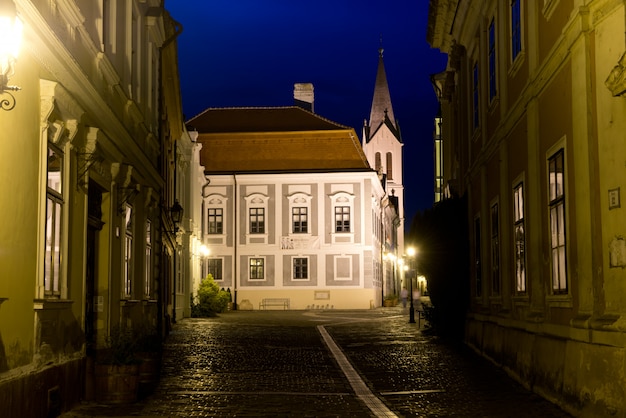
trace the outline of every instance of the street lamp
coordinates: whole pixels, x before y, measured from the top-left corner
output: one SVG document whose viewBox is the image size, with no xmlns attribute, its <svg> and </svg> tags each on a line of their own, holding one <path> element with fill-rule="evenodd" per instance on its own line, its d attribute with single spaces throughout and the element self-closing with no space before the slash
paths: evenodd
<svg viewBox="0 0 626 418">
<path fill-rule="evenodd" d="M 204 244 L 202 244 L 199 249 L 200 253 L 200 256 L 204 257 L 208 257 L 210 254 L 210 249 Z"/>
<path fill-rule="evenodd" d="M 0 109 L 9 111 L 15 107 L 15 97 L 8 91 L 15 91 L 20 90 L 20 87 L 6 84 L 13 75 L 22 37 L 22 30 L 23 26 L 21 21 L 17 16 L 15 5 L 12 0 L 1 0 L 0 3 Z"/>
<path fill-rule="evenodd" d="M 413 286 L 412 273 L 414 265 L 413 264 L 414 258 L 416 254 L 416 251 L 414 247 L 408 247 L 407 250 L 407 254 L 410 260 L 410 265 L 411 269 L 409 269 L 410 291 L 410 308 L 409 323 L 415 323 L 414 307 L 413 294 Z"/>
</svg>

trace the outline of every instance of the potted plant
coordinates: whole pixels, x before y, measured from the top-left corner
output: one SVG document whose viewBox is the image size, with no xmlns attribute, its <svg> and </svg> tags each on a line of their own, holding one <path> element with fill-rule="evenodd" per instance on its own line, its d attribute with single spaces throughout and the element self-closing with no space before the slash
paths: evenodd
<svg viewBox="0 0 626 418">
<path fill-rule="evenodd" d="M 158 382 L 161 362 L 162 340 L 155 330 L 144 328 L 138 334 L 136 349 L 136 357 L 140 360 L 139 371 L 139 397 L 143 397 L 151 393 L 155 388 Z"/>
<path fill-rule="evenodd" d="M 106 348 L 98 353 L 95 368 L 96 390 L 96 397 L 98 401 L 106 403 L 119 404 L 133 403 L 137 400 L 139 376 L 139 361 L 136 355 L 136 341 L 131 330 L 118 327 L 114 327 L 106 340 Z"/>
</svg>

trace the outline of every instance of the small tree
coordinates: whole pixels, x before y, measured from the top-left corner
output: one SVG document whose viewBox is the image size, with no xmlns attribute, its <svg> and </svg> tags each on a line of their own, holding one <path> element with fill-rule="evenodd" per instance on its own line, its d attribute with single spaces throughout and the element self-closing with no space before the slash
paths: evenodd
<svg viewBox="0 0 626 418">
<path fill-rule="evenodd" d="M 220 289 L 218 285 L 215 282 L 212 275 L 208 274 L 201 282 L 195 300 L 192 300 L 192 317 L 211 317 L 217 314 L 225 311 L 231 298 L 230 293 Z"/>
</svg>

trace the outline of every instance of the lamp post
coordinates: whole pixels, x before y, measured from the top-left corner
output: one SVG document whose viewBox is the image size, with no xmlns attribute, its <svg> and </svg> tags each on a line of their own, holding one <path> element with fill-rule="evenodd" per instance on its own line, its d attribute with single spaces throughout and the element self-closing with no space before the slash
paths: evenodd
<svg viewBox="0 0 626 418">
<path fill-rule="evenodd" d="M 0 2 L 0 109 L 9 111 L 15 107 L 15 97 L 8 91 L 15 91 L 20 90 L 20 87 L 7 84 L 10 78 L 14 73 L 14 69 L 21 43 L 23 26 L 21 21 L 17 16 L 15 5 L 12 0 L 4 0 Z"/>
<path fill-rule="evenodd" d="M 414 259 L 416 252 L 415 247 L 409 247 L 407 250 L 407 254 L 409 258 L 410 267 L 408 271 L 409 272 L 410 288 L 410 306 L 409 323 L 415 323 L 414 307 L 413 294 L 413 283 L 412 274 L 414 265 L 413 264 Z"/>
</svg>

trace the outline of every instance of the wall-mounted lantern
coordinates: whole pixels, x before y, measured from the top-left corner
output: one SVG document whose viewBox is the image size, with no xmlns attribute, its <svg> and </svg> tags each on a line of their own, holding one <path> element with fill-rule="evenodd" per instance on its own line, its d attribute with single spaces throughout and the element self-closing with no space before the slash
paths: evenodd
<svg viewBox="0 0 626 418">
<path fill-rule="evenodd" d="M 182 220 L 183 212 L 183 208 L 178 201 L 177 199 L 171 208 L 170 211 L 172 221 L 175 226 L 176 230 L 178 226 L 178 225 Z"/>
<path fill-rule="evenodd" d="M 17 14 L 14 2 L 11 0 L 0 0 L 0 109 L 9 111 L 15 107 L 15 97 L 8 91 L 15 91 L 20 90 L 20 87 L 8 84 L 9 79 L 14 75 L 15 65 L 21 44 L 22 36 L 22 23 Z"/>
</svg>

